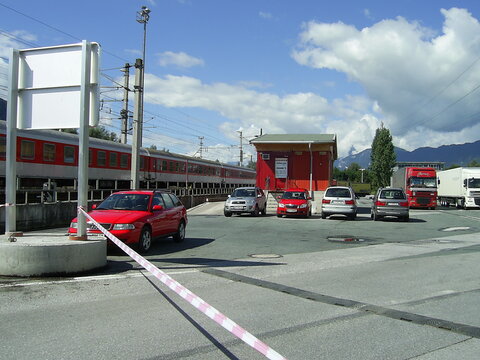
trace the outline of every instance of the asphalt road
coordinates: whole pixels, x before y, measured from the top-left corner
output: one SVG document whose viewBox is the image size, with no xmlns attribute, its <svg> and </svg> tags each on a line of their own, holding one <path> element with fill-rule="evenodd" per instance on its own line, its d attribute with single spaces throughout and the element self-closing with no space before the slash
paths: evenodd
<svg viewBox="0 0 480 360">
<path fill-rule="evenodd" d="M 376 222 L 370 220 L 367 201 L 363 200 L 358 220 L 349 221 L 341 217 L 323 220 L 318 215 L 308 219 L 278 218 L 272 214 L 258 217 L 243 216 L 223 217 L 221 203 L 208 204 L 190 211 L 186 241 L 180 245 L 166 238 L 156 243 L 147 259 L 288 359 L 477 359 L 480 352 L 480 211 L 449 209 L 430 211 L 412 210 L 409 224 L 392 220 Z M 72 278 L 28 279 L 0 278 L 0 359 L 259 359 L 263 357 L 194 308 L 118 251 L 109 251 L 108 268 L 100 272 Z"/>
</svg>

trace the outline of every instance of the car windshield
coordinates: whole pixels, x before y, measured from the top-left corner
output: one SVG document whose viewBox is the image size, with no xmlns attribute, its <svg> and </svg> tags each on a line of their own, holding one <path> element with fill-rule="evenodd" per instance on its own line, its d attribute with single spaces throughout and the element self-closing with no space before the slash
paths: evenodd
<svg viewBox="0 0 480 360">
<path fill-rule="evenodd" d="M 255 190 L 253 189 L 237 189 L 233 192 L 232 197 L 255 197 Z"/>
<path fill-rule="evenodd" d="M 283 199 L 298 199 L 305 200 L 306 198 L 306 196 L 304 192 L 288 192 L 288 191 L 283 194 Z"/>
<path fill-rule="evenodd" d="M 468 188 L 480 188 L 480 179 L 473 178 L 469 178 L 471 179 L 468 179 Z"/>
<path fill-rule="evenodd" d="M 99 205 L 95 210 L 126 210 L 143 211 L 147 211 L 150 195 L 146 194 L 112 194 Z"/>
<path fill-rule="evenodd" d="M 328 197 L 336 197 L 347 198 L 351 198 L 351 194 L 349 190 L 344 188 L 328 188 L 325 196 Z"/>
<path fill-rule="evenodd" d="M 434 177 L 429 178 L 411 177 L 410 180 L 410 185 L 414 187 L 437 188 L 436 187 L 436 178 Z"/>
<path fill-rule="evenodd" d="M 380 198 L 387 199 L 392 199 L 405 200 L 405 194 L 400 190 L 382 190 L 380 196 Z"/>
</svg>

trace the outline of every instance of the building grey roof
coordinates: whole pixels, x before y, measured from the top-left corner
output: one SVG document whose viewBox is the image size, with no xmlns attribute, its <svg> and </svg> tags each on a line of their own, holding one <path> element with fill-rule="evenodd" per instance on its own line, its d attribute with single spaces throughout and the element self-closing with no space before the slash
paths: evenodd
<svg viewBox="0 0 480 360">
<path fill-rule="evenodd" d="M 249 141 L 253 144 L 268 143 L 331 143 L 336 142 L 336 134 L 266 134 L 257 137 Z"/>
</svg>

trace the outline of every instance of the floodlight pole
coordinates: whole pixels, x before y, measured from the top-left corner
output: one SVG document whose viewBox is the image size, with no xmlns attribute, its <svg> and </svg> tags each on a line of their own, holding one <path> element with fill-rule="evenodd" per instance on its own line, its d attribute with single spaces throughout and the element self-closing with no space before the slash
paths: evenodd
<svg viewBox="0 0 480 360">
<path fill-rule="evenodd" d="M 132 159 L 131 160 L 131 189 L 139 189 L 139 151 L 142 145 L 143 121 L 144 86 L 145 57 L 146 49 L 146 33 L 147 25 L 151 11 L 145 6 L 142 6 L 142 10 L 137 13 L 137 22 L 143 23 L 144 27 L 143 42 L 143 48 L 142 59 L 136 59 L 135 68 L 136 68 L 135 77 L 135 103 L 133 121 Z"/>
</svg>

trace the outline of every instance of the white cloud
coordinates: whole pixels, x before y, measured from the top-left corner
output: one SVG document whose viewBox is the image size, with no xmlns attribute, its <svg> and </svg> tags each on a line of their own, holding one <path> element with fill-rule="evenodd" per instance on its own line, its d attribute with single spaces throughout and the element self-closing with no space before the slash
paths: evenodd
<svg viewBox="0 0 480 360">
<path fill-rule="evenodd" d="M 273 15 L 271 13 L 260 11 L 259 14 L 260 17 L 264 19 L 272 19 L 273 17 Z"/>
<path fill-rule="evenodd" d="M 392 20 L 384 20 L 366 28 L 359 30 L 352 26 L 338 22 L 333 24 L 310 22 L 305 24 L 297 49 L 291 55 L 300 64 L 314 68 L 336 70 L 344 73 L 353 81 L 360 83 L 381 114 L 386 125 L 392 130 L 394 141 L 408 149 L 429 145 L 440 145 L 446 143 L 472 141 L 480 137 L 480 128 L 476 125 L 477 117 L 472 115 L 478 112 L 480 91 L 473 91 L 470 95 L 459 101 L 464 96 L 480 85 L 480 62 L 476 63 L 469 71 L 463 72 L 480 57 L 480 24 L 467 10 L 454 8 L 441 11 L 445 18 L 441 34 L 435 34 L 432 30 L 400 17 Z M 343 133 L 338 138 L 345 137 Z"/>
<path fill-rule="evenodd" d="M 374 115 L 370 115 L 374 106 L 373 102 L 363 96 L 350 96 L 345 99 L 338 99 L 331 102 L 321 96 L 311 93 L 299 93 L 280 96 L 272 93 L 256 91 L 239 85 L 231 85 L 223 83 L 206 84 L 199 80 L 191 77 L 168 75 L 162 78 L 147 73 L 146 78 L 146 101 L 153 102 L 168 107 L 194 107 L 214 111 L 221 115 L 229 120 L 220 125 L 220 130 L 234 143 L 238 143 L 238 135 L 237 130 L 242 129 L 246 138 L 252 138 L 260 133 L 260 128 L 265 133 L 334 133 L 339 134 L 339 152 L 345 154 L 350 149 L 352 142 L 356 143 L 357 150 L 362 150 L 370 146 L 375 130 L 381 123 Z"/>
<path fill-rule="evenodd" d="M 203 66 L 204 62 L 202 59 L 191 56 L 183 52 L 178 52 L 178 53 L 167 51 L 162 53 L 158 54 L 159 58 L 159 64 L 162 66 L 167 66 L 172 65 L 184 68 L 188 68 L 196 66 Z"/>
</svg>

